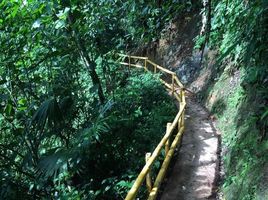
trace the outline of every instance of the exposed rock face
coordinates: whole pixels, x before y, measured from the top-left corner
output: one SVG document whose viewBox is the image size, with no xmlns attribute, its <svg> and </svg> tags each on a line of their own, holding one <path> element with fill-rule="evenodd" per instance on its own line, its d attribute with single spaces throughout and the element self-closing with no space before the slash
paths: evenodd
<svg viewBox="0 0 268 200">
<path fill-rule="evenodd" d="M 198 74 L 200 70 L 200 66 L 201 54 L 199 51 L 195 51 L 192 55 L 191 57 L 187 57 L 180 63 L 176 66 L 175 65 L 176 71 L 176 73 L 183 83 L 186 84 L 191 83 L 195 78 Z"/>
<path fill-rule="evenodd" d="M 200 13 L 190 13 L 180 17 L 169 24 L 162 34 L 162 38 L 158 42 L 157 47 L 154 52 L 151 52 L 148 56 L 164 67 L 168 68 L 176 73 L 182 82 L 187 85 L 191 83 L 199 73 L 200 69 L 201 51 L 199 50 L 194 50 L 194 46 L 195 44 L 194 40 L 200 32 L 200 28 L 198 25 L 201 19 Z"/>
</svg>

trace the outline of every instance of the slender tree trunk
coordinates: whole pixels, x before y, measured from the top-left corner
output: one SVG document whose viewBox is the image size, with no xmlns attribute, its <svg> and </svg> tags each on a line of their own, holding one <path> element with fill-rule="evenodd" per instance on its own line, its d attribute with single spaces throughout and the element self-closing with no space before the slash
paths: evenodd
<svg viewBox="0 0 268 200">
<path fill-rule="evenodd" d="M 158 0 L 158 7 L 161 8 L 162 4 L 162 0 Z"/>
<path fill-rule="evenodd" d="M 91 60 L 81 39 L 78 34 L 77 29 L 76 31 L 73 27 L 74 22 L 75 23 L 74 19 L 73 19 L 71 11 L 70 12 L 68 16 L 68 21 L 70 25 L 73 36 L 75 39 L 76 44 L 78 48 L 79 53 L 83 61 L 89 72 L 89 74 L 92 80 L 93 86 L 96 86 L 98 91 L 98 96 L 101 104 L 103 104 L 105 100 L 105 98 L 102 87 L 101 82 L 96 72 L 96 64 L 95 62 Z"/>
<path fill-rule="evenodd" d="M 203 44 L 201 48 L 201 56 L 200 65 L 202 65 L 202 63 L 204 55 L 205 47 L 208 42 L 209 42 L 211 27 L 211 0 L 209 0 L 205 3 L 204 3 L 205 8 L 204 13 L 207 9 L 207 17 L 205 21 L 205 25 L 203 24 L 204 28 L 205 26 L 204 31 L 206 33 L 202 33 L 205 34 L 205 39 Z M 207 1 L 205 0 L 204 0 L 204 2 Z"/>
</svg>

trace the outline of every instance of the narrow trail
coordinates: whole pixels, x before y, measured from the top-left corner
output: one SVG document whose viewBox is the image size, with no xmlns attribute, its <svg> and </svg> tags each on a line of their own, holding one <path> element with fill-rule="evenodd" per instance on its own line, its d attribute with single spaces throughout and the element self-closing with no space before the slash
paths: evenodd
<svg viewBox="0 0 268 200">
<path fill-rule="evenodd" d="M 174 157 L 175 163 L 169 174 L 161 196 L 159 199 L 164 200 L 187 200 L 216 199 L 215 194 L 215 183 L 217 183 L 219 163 L 218 159 L 219 139 L 219 135 L 214 127 L 213 121 L 210 118 L 208 113 L 201 105 L 191 98 L 187 98 L 187 102 L 185 131 L 179 152 L 177 157 Z"/>
<path fill-rule="evenodd" d="M 205 108 L 198 103 L 189 95 L 186 100 L 187 104 L 186 110 L 185 129 L 180 149 L 173 158 L 173 166 L 171 166 L 167 176 L 159 194 L 158 200 L 188 200 L 217 199 L 216 194 L 218 180 L 220 176 L 219 170 L 220 136 L 215 128 L 213 120 L 211 120 L 209 114 Z M 187 87 L 193 91 L 203 87 L 203 83 L 202 78 L 197 79 L 203 66 L 200 67 L 201 51 L 194 49 L 195 44 L 194 40 L 199 34 L 202 28 L 198 25 L 202 18 L 198 10 L 197 12 L 187 13 L 175 19 L 168 25 L 159 41 L 156 49 L 148 47 L 150 53 L 146 53 L 151 59 L 163 66 L 176 73 L 178 77 Z M 170 83 L 170 80 L 163 78 Z"/>
</svg>

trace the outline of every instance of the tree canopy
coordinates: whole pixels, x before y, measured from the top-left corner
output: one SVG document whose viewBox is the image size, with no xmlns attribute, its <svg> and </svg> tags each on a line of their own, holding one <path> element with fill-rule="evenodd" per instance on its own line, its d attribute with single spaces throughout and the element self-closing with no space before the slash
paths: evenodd
<svg viewBox="0 0 268 200">
<path fill-rule="evenodd" d="M 227 177 L 224 185 L 236 199 L 253 199 L 258 181 L 248 176 L 251 171 L 256 176 L 257 170 L 253 170 L 264 166 L 267 161 L 267 153 L 268 101 L 267 59 L 268 27 L 268 0 L 243 1 L 237 0 L 194 1 L 188 0 L 72 0 L 0 0 L 0 7 L 0 152 L 0 199 L 123 199 L 144 163 L 144 152 L 150 152 L 156 145 L 165 129 L 166 122 L 172 119 L 175 113 L 175 107 L 159 81 L 150 74 L 142 74 L 138 71 L 130 71 L 117 64 L 117 53 L 134 51 L 139 47 L 158 40 L 165 25 L 184 13 L 203 8 L 202 14 L 207 17 L 203 35 L 196 38 L 196 46 L 204 50 L 206 46 L 217 51 L 217 62 L 214 67 L 216 74 L 214 81 L 224 72 L 231 74 L 237 70 L 243 71 L 240 94 L 236 96 L 242 104 L 243 115 L 237 117 L 237 132 L 229 135 L 225 141 L 231 150 L 227 158 Z M 142 190 L 141 197 L 146 193 Z"/>
<path fill-rule="evenodd" d="M 129 188 L 134 177 L 143 165 L 143 153 L 152 149 L 164 130 L 166 120 L 174 115 L 174 108 L 159 82 L 154 80 L 151 75 L 140 75 L 134 72 L 130 73 L 115 63 L 117 52 L 129 50 L 143 43 L 154 40 L 158 37 L 156 31 L 178 11 L 187 6 L 185 2 L 175 1 L 148 1 L 94 0 L 90 1 L 64 0 L 1 0 L 0 5 L 0 39 L 1 43 L 0 56 L 0 127 L 1 131 L 0 146 L 0 191 L 1 199 L 84 199 L 123 198 Z M 157 120 L 150 120 L 153 116 L 157 116 Z M 175 8 L 169 6 L 176 2 Z M 145 129 L 147 134 L 143 135 Z"/>
</svg>

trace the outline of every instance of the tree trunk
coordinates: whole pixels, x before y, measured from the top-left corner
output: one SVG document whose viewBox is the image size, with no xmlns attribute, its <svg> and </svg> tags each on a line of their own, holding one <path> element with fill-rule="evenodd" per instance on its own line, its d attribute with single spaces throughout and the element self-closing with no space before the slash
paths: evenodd
<svg viewBox="0 0 268 200">
<path fill-rule="evenodd" d="M 75 40 L 80 56 L 83 61 L 89 72 L 89 74 L 92 80 L 93 86 L 95 86 L 97 88 L 98 92 L 98 96 L 101 104 L 103 104 L 105 100 L 105 98 L 102 87 L 101 82 L 95 70 L 96 64 L 95 62 L 91 60 L 82 41 L 77 32 L 78 31 L 73 28 L 73 25 L 75 22 L 72 16 L 71 10 L 68 16 L 68 21 L 70 25 L 71 31 Z"/>
<path fill-rule="evenodd" d="M 207 9 L 207 16 L 205 22 L 205 24 L 203 24 L 203 25 L 202 29 L 201 29 L 201 34 L 206 34 L 205 35 L 205 39 L 203 44 L 201 48 L 201 56 L 200 65 L 202 65 L 203 58 L 206 44 L 209 42 L 211 27 L 211 0 L 207 0 L 207 3 L 206 0 L 203 0 L 204 3 L 203 3 L 205 7 L 204 8 L 204 13 Z M 203 23 L 204 23 L 204 21 L 202 19 Z M 202 33 L 202 31 L 204 31 L 204 33 Z M 203 29 L 204 27 L 204 30 L 202 30 Z"/>
<path fill-rule="evenodd" d="M 162 0 L 158 0 L 158 7 L 161 8 L 162 4 Z"/>
</svg>

